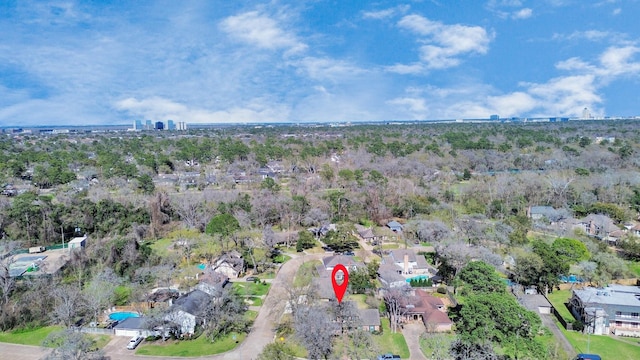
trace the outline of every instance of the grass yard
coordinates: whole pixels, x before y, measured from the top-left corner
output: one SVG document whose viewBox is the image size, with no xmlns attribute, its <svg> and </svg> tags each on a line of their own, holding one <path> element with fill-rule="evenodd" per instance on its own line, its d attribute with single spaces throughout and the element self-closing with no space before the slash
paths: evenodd
<svg viewBox="0 0 640 360">
<path fill-rule="evenodd" d="M 248 305 L 253 306 L 262 306 L 263 302 L 262 298 L 258 297 L 247 297 L 249 298 L 245 298 L 245 303 L 246 301 Z"/>
<path fill-rule="evenodd" d="M 628 269 L 629 269 L 631 273 L 635 275 L 635 277 L 639 277 L 640 279 L 640 262 L 636 261 L 630 261 L 628 262 L 627 263 Z"/>
<path fill-rule="evenodd" d="M 574 321 L 575 319 L 564 303 L 568 301 L 571 296 L 571 290 L 555 290 L 554 292 L 550 293 L 547 297 L 554 307 L 566 321 L 570 323 Z"/>
<path fill-rule="evenodd" d="M 374 341 L 382 353 L 391 353 L 400 355 L 401 358 L 409 358 L 410 355 L 409 350 L 403 335 L 400 332 L 396 333 L 392 333 L 390 329 L 390 324 L 388 318 L 381 319 L 383 334 L 373 336 Z"/>
<path fill-rule="evenodd" d="M 241 334 L 232 334 L 219 338 L 215 342 L 211 342 L 206 336 L 202 335 L 194 340 L 177 340 L 165 341 L 159 340 L 151 343 L 143 342 L 136 352 L 136 355 L 171 356 L 193 357 L 217 354 L 225 352 L 233 349 L 246 338 L 246 334 Z"/>
<path fill-rule="evenodd" d="M 51 333 L 55 331 L 62 330 L 63 328 L 59 326 L 48 326 L 40 328 L 25 330 L 17 330 L 10 332 L 0 332 L 0 342 L 28 345 L 40 346 L 43 340 Z"/>
<path fill-rule="evenodd" d="M 283 264 L 292 258 L 291 257 L 291 256 L 285 254 L 281 254 L 274 257 L 273 261 L 274 263 Z"/>
<path fill-rule="evenodd" d="M 90 337 L 94 340 L 97 348 L 102 349 L 109 343 L 112 338 L 111 336 L 107 335 L 87 334 Z"/>
<path fill-rule="evenodd" d="M 565 334 L 569 341 L 577 352 L 582 353 L 591 353 L 600 355 L 603 360 L 632 359 L 640 359 L 640 344 L 637 339 L 629 338 L 623 338 L 619 339 L 611 336 L 593 335 L 589 335 L 578 332 L 562 330 Z"/>
<path fill-rule="evenodd" d="M 436 358 L 441 358 L 448 355 L 451 344 L 455 339 L 456 335 L 454 334 L 430 334 L 427 336 L 422 335 L 419 341 L 421 350 L 425 357 L 429 359 Z"/>
<path fill-rule="evenodd" d="M 312 260 L 314 261 L 309 261 L 302 264 L 298 270 L 295 276 L 293 284 L 296 287 L 300 287 L 308 285 L 311 283 L 313 275 L 315 274 L 315 270 L 317 266 L 323 264 L 318 260 Z"/>
<path fill-rule="evenodd" d="M 265 282 L 264 284 L 260 282 L 256 283 L 252 282 L 245 282 L 239 281 L 241 282 L 233 282 L 232 285 L 235 290 L 241 295 L 248 296 L 260 296 L 265 295 L 269 292 L 270 284 Z"/>
<path fill-rule="evenodd" d="M 365 309 L 369 308 L 365 301 L 367 297 L 367 295 L 363 294 L 352 294 L 347 296 L 346 300 L 349 301 L 354 301 L 356 304 L 358 309 Z"/>
<path fill-rule="evenodd" d="M 386 244 L 382 244 L 382 249 L 386 250 L 399 249 L 400 247 L 400 245 L 396 243 L 384 243 Z"/>
</svg>

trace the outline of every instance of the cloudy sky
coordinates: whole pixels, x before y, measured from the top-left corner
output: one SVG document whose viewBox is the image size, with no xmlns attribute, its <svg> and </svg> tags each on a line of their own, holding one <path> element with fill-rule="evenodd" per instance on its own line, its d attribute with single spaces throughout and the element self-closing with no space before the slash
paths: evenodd
<svg viewBox="0 0 640 360">
<path fill-rule="evenodd" d="M 0 126 L 25 125 L 116 124 L 131 123 L 134 119 L 173 120 L 191 123 L 349 121 L 480 118 L 495 114 L 505 117 L 580 116 L 585 106 L 596 116 L 640 116 L 640 28 L 638 24 L 640 0 L 469 0 L 349 1 L 341 0 L 249 1 L 212 0 L 200 1 L 50 1 L 4 0 L 0 4 Z"/>
</svg>

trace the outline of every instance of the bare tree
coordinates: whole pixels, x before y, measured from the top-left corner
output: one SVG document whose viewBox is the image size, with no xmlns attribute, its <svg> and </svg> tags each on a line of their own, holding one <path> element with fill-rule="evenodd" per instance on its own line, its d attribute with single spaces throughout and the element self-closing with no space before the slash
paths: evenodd
<svg viewBox="0 0 640 360">
<path fill-rule="evenodd" d="M 70 328 L 75 322 L 76 317 L 84 308 L 84 300 L 81 292 L 78 287 L 71 285 L 60 285 L 52 288 L 51 295 L 54 300 L 54 306 L 51 315 L 52 318 L 55 323 L 61 323 Z"/>
<path fill-rule="evenodd" d="M 410 223 L 410 227 L 413 227 L 416 235 L 419 240 L 423 242 L 437 243 L 445 239 L 450 236 L 451 232 L 448 226 L 441 221 L 437 220 L 434 221 L 423 220 L 419 221 Z"/>
<path fill-rule="evenodd" d="M 328 359 L 332 352 L 333 348 L 333 337 L 338 329 L 336 328 L 335 323 L 331 322 L 329 317 L 325 310 L 319 307 L 313 306 L 300 306 L 297 311 L 294 318 L 294 323 L 295 335 L 302 345 L 307 349 L 309 358 L 314 360 L 321 359 Z"/>
<path fill-rule="evenodd" d="M 48 360 L 107 360 L 111 358 L 106 356 L 102 350 L 98 350 L 95 341 L 83 333 L 73 331 L 69 329 L 64 330 L 52 333 L 43 341 L 43 346 L 53 348 L 52 352 L 43 359 Z"/>
<path fill-rule="evenodd" d="M 397 332 L 398 325 L 402 322 L 402 318 L 406 313 L 406 309 L 405 304 L 408 296 L 407 292 L 408 288 L 386 288 L 382 291 L 384 292 L 383 298 L 385 302 L 388 316 L 390 320 L 391 330 L 393 333 Z"/>
<path fill-rule="evenodd" d="M 10 275 L 9 267 L 12 262 L 12 258 L 9 258 L 4 261 L 0 263 L 0 291 L 2 295 L 2 302 L 0 306 L 1 307 L 8 303 L 11 294 L 16 287 L 16 283 L 15 278 Z"/>
<path fill-rule="evenodd" d="M 271 226 L 269 225 L 268 225 L 263 228 L 263 239 L 267 252 L 267 256 L 272 256 L 275 252 L 277 244 L 277 240 L 274 232 Z"/>
<path fill-rule="evenodd" d="M 204 228 L 206 215 L 204 208 L 201 194 L 193 193 L 179 193 L 171 196 L 171 205 L 172 207 L 184 222 L 188 228 L 196 228 L 200 229 Z"/>
<path fill-rule="evenodd" d="M 121 281 L 113 271 L 111 268 L 105 268 L 103 271 L 95 275 L 91 282 L 86 285 L 84 291 L 84 300 L 88 310 L 93 312 L 93 320 L 97 321 L 100 310 L 108 306 L 112 297 L 116 287 Z"/>
</svg>

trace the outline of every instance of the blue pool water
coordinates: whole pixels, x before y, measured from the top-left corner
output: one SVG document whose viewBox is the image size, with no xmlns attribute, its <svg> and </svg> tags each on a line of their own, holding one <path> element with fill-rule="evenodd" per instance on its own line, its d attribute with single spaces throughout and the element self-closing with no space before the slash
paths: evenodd
<svg viewBox="0 0 640 360">
<path fill-rule="evenodd" d="M 108 315 L 111 320 L 123 321 L 122 320 L 133 317 L 137 317 L 141 316 L 137 313 L 133 312 L 114 312 Z"/>
<path fill-rule="evenodd" d="M 200 270 L 204 270 L 206 269 L 206 265 L 204 264 L 199 264 L 198 267 Z"/>
<path fill-rule="evenodd" d="M 406 282 L 410 283 L 412 280 L 415 281 L 427 280 L 428 278 L 428 276 L 424 275 L 418 275 L 411 278 L 407 279 L 406 278 Z"/>
</svg>

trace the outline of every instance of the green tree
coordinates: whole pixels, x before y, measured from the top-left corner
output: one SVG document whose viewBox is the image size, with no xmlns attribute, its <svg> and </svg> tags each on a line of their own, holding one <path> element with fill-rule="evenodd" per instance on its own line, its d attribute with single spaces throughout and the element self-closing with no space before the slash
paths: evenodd
<svg viewBox="0 0 640 360">
<path fill-rule="evenodd" d="M 553 242 L 552 247 L 561 258 L 564 261 L 573 264 L 577 263 L 584 260 L 588 260 L 590 257 L 589 251 L 584 243 L 579 240 L 567 238 L 558 238 Z"/>
<path fill-rule="evenodd" d="M 205 233 L 211 235 L 218 234 L 224 237 L 228 237 L 235 232 L 240 229 L 239 221 L 232 215 L 227 213 L 223 213 L 215 216 L 210 220 L 205 229 Z"/>
<path fill-rule="evenodd" d="M 295 358 L 291 354 L 293 351 L 288 345 L 279 341 L 267 344 L 264 348 L 262 352 L 258 355 L 257 360 L 292 360 Z"/>
<path fill-rule="evenodd" d="M 261 182 L 260 187 L 263 189 L 265 189 L 275 193 L 275 192 L 279 192 L 281 188 L 279 184 L 272 178 L 271 177 L 267 177 Z"/>
<path fill-rule="evenodd" d="M 464 287 L 474 292 L 504 292 L 506 288 L 506 284 L 497 273 L 494 267 L 482 261 L 473 261 L 463 267 L 457 277 L 468 286 Z"/>
<path fill-rule="evenodd" d="M 312 234 L 309 231 L 303 230 L 298 233 L 298 239 L 296 243 L 296 250 L 297 252 L 301 252 L 307 249 L 311 248 L 315 246 L 315 241 Z"/>
<path fill-rule="evenodd" d="M 153 182 L 153 180 L 150 175 L 146 174 L 141 174 L 137 179 L 138 183 L 138 187 L 143 193 L 148 195 L 153 193 L 155 190 L 155 186 Z"/>
<path fill-rule="evenodd" d="M 357 294 L 363 294 L 368 290 L 373 288 L 373 285 L 367 269 L 363 268 L 357 268 L 356 270 L 349 273 L 349 286 L 352 293 Z"/>
</svg>

